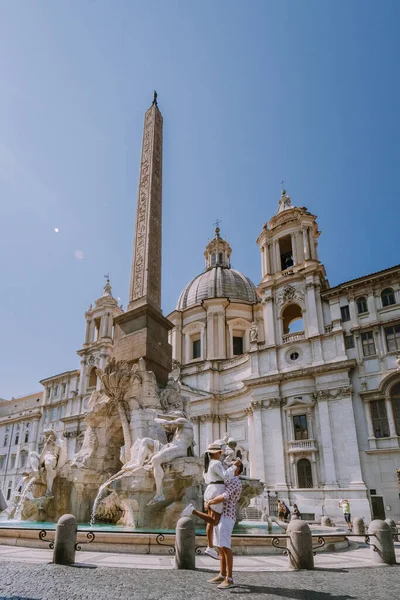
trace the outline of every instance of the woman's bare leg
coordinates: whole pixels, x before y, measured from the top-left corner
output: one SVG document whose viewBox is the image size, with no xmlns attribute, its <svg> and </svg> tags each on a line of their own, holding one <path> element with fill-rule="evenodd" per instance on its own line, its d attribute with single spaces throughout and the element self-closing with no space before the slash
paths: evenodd
<svg viewBox="0 0 400 600">
<path fill-rule="evenodd" d="M 213 549 L 213 527 L 217 526 L 220 520 L 221 515 L 209 508 L 209 513 L 207 514 L 200 511 L 194 510 L 192 514 L 200 518 L 207 523 L 206 528 L 206 533 L 209 547 Z"/>
</svg>

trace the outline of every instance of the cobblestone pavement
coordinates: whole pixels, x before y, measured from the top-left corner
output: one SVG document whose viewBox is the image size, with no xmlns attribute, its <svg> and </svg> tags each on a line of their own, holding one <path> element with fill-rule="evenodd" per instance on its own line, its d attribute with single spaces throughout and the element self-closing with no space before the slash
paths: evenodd
<svg viewBox="0 0 400 600">
<path fill-rule="evenodd" d="M 0 561 L 0 600 L 123 600 L 127 599 L 148 600 L 215 600 L 220 594 L 240 600 L 254 600 L 263 598 L 275 600 L 398 600 L 400 596 L 400 569 L 398 565 L 391 567 L 385 566 L 372 569 L 347 569 L 285 572 L 238 573 L 235 580 L 236 587 L 222 592 L 206 582 L 211 573 L 204 571 L 190 571 L 126 569 L 107 567 L 66 567 L 47 564 L 36 565 L 18 562 Z"/>
</svg>

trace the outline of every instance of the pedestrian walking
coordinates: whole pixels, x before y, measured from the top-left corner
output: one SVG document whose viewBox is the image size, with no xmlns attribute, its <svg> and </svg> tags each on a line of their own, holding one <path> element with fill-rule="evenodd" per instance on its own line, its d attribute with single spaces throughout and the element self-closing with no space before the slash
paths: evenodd
<svg viewBox="0 0 400 600">
<path fill-rule="evenodd" d="M 339 507 L 342 508 L 344 516 L 345 522 L 346 520 L 348 531 L 352 531 L 351 515 L 350 504 L 348 499 L 341 499 L 339 502 Z"/>
</svg>

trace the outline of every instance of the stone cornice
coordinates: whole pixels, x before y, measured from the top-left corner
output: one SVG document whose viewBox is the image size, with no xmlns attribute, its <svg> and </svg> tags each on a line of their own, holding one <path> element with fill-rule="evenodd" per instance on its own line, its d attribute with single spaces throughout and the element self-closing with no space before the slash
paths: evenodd
<svg viewBox="0 0 400 600">
<path fill-rule="evenodd" d="M 256 378 L 242 380 L 246 390 L 263 385 L 273 383 L 278 383 L 294 379 L 311 377 L 319 374 L 344 370 L 349 370 L 356 367 L 356 360 L 354 359 L 344 360 L 344 361 L 316 366 L 307 367 L 293 371 L 263 376 Z"/>
<path fill-rule="evenodd" d="M 0 426 L 18 423 L 19 422 L 29 421 L 40 420 L 42 415 L 42 411 L 38 408 L 39 409 L 32 409 L 32 411 L 27 411 L 21 414 L 12 414 L 8 416 L 2 417 L 0 419 Z"/>
<path fill-rule="evenodd" d="M 78 370 L 71 370 L 73 371 L 69 371 L 65 372 L 43 379 L 38 382 L 43 385 L 47 383 L 54 382 L 60 379 L 67 377 L 71 377 L 75 375 L 79 375 L 80 371 Z M 78 350 L 78 355 L 79 353 L 83 351 L 79 351 Z"/>
<path fill-rule="evenodd" d="M 340 294 L 347 294 L 350 292 L 357 293 L 368 286 L 372 286 L 375 284 L 383 282 L 388 283 L 392 280 L 400 279 L 400 265 L 397 265 L 388 269 L 364 276 L 338 285 L 333 288 L 329 288 L 321 293 L 321 296 L 326 299 L 332 298 Z"/>
</svg>

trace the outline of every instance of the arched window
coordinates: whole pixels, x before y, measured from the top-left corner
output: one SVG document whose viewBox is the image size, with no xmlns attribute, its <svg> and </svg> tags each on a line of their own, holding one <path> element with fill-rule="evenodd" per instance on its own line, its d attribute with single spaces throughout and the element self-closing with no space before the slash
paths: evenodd
<svg viewBox="0 0 400 600">
<path fill-rule="evenodd" d="M 367 298 L 364 296 L 362 296 L 357 299 L 357 308 L 358 314 L 368 313 Z"/>
<path fill-rule="evenodd" d="M 298 483 L 298 488 L 312 488 L 313 486 L 312 470 L 310 460 L 303 458 L 298 461 L 297 465 Z"/>
<path fill-rule="evenodd" d="M 396 304 L 394 290 L 391 288 L 386 288 L 381 292 L 381 296 L 382 306 L 384 307 Z"/>
<path fill-rule="evenodd" d="M 97 383 L 97 380 L 96 367 L 93 367 L 90 372 L 89 381 L 89 388 L 94 387 L 96 387 Z"/>
<path fill-rule="evenodd" d="M 393 409 L 394 416 L 397 435 L 400 435 L 400 382 L 391 388 L 391 397 Z"/>
<path fill-rule="evenodd" d="M 282 315 L 283 321 L 283 333 L 286 334 L 300 332 L 304 332 L 304 325 L 301 308 L 296 304 L 291 304 L 285 308 Z"/>
</svg>

